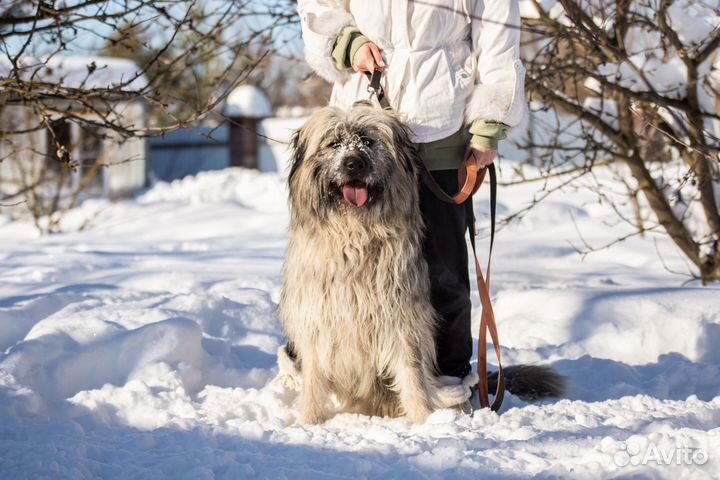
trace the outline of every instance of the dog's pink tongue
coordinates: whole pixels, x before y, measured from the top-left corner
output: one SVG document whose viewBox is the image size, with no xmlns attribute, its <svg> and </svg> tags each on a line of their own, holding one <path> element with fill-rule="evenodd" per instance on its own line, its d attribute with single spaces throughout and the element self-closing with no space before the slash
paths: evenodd
<svg viewBox="0 0 720 480">
<path fill-rule="evenodd" d="M 355 186 L 347 184 L 342 187 L 343 195 L 344 199 L 349 203 L 357 207 L 363 207 L 367 203 L 368 197 L 368 192 L 366 187 L 362 186 Z"/>
</svg>

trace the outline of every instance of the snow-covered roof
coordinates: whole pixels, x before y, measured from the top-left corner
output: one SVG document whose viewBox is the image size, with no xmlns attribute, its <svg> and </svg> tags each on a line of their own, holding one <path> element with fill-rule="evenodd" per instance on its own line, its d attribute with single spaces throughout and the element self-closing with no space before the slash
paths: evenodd
<svg viewBox="0 0 720 480">
<path fill-rule="evenodd" d="M 30 14 L 35 6 L 32 2 L 27 0 L 0 0 L 0 10 L 2 13 L 11 12 L 15 17 Z"/>
<path fill-rule="evenodd" d="M 130 91 L 141 90 L 147 86 L 147 79 L 140 68 L 132 60 L 117 58 L 94 56 L 54 56 L 45 60 L 28 57 L 23 58 L 18 62 L 22 78 L 55 84 L 69 88 L 93 89 L 98 88 L 114 88 L 121 87 L 122 91 Z M 8 77 L 11 73 L 12 67 L 8 58 L 3 56 L 0 60 L 0 77 Z"/>
<path fill-rule="evenodd" d="M 227 99 L 224 111 L 225 115 L 233 117 L 262 118 L 273 116 L 272 107 L 267 97 L 263 91 L 257 87 L 250 85 L 241 85 L 231 92 Z"/>
</svg>

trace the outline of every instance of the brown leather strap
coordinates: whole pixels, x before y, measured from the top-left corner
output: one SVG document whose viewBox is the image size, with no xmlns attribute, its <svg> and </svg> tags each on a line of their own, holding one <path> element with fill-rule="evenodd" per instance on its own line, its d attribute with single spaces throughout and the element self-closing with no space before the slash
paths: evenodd
<svg viewBox="0 0 720 480">
<path fill-rule="evenodd" d="M 497 177 L 495 168 L 493 164 L 478 173 L 474 158 L 470 156 L 465 163 L 466 174 L 463 179 L 463 172 L 459 171 L 460 192 L 452 197 L 442 190 L 425 166 L 421 166 L 421 177 L 425 184 L 439 199 L 448 203 L 463 203 L 458 201 L 468 180 L 474 173 L 476 177 L 470 194 L 464 197 L 466 201 L 476 192 L 483 182 L 488 171 L 490 175 L 491 233 L 486 277 L 483 277 L 482 270 L 477 254 L 475 235 L 475 221 L 474 214 L 470 210 L 468 222 L 468 227 L 475 265 L 477 286 L 482 308 L 481 322 L 478 338 L 478 355 L 477 370 L 479 378 L 478 388 L 481 406 L 490 408 L 494 411 L 498 411 L 503 401 L 505 389 L 499 338 L 490 292 L 490 276 L 492 252 L 494 246 L 496 222 L 497 198 Z M 498 363 L 498 377 L 494 400 L 491 406 L 489 400 L 489 393 L 487 367 L 487 335 L 489 331 Z M 472 162 L 473 168 L 468 166 L 468 161 Z"/>
<path fill-rule="evenodd" d="M 473 156 L 468 156 L 465 161 L 458 170 L 459 190 L 455 195 L 451 196 L 446 193 L 437 183 L 432 176 L 427 168 L 423 164 L 420 170 L 421 178 L 424 183 L 433 193 L 438 198 L 448 203 L 462 204 L 478 190 L 484 179 L 485 173 L 485 169 L 479 171 L 475 160 Z"/>
<path fill-rule="evenodd" d="M 464 162 L 463 167 L 458 169 L 458 174 L 460 189 L 454 197 L 455 204 L 461 205 L 477 191 L 482 183 L 484 178 L 484 169 L 481 178 L 478 178 L 478 167 L 473 155 L 469 155 Z"/>
<path fill-rule="evenodd" d="M 497 177 L 494 165 L 490 165 L 487 170 L 490 174 L 491 232 L 486 278 L 483 278 L 482 269 L 477 256 L 475 237 L 475 220 L 473 214 L 469 223 L 470 237 L 475 265 L 478 290 L 482 306 L 482 312 L 480 328 L 478 339 L 478 357 L 477 370 L 479 378 L 478 388 L 481 407 L 489 407 L 494 411 L 498 411 L 502 404 L 505 390 L 499 338 L 495 317 L 490 294 L 490 281 L 492 252 L 494 245 L 496 221 L 497 191 Z M 487 365 L 487 334 L 489 330 L 498 363 L 498 375 L 497 386 L 493 403 L 490 406 L 489 399 Z"/>
</svg>

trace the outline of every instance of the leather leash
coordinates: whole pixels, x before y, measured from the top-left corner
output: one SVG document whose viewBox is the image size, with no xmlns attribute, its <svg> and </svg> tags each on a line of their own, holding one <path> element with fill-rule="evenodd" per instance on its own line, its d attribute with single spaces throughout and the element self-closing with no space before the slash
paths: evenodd
<svg viewBox="0 0 720 480">
<path fill-rule="evenodd" d="M 493 163 L 490 166 L 481 170 L 471 194 L 474 194 L 483 182 L 488 171 L 490 175 L 491 230 L 486 277 L 483 277 L 482 268 L 478 259 L 475 235 L 475 214 L 470 210 L 468 217 L 468 230 L 474 258 L 478 291 L 482 307 L 481 323 L 478 338 L 478 354 L 477 371 L 479 378 L 478 389 L 481 406 L 485 408 L 489 407 L 493 411 L 498 411 L 503 402 L 505 387 L 498 331 L 490 294 L 490 283 L 491 261 L 495 238 L 497 201 L 497 176 L 495 167 Z M 487 366 L 487 335 L 489 331 L 498 363 L 498 377 L 494 400 L 491 406 L 489 402 L 489 394 Z M 452 197 L 444 192 L 434 179 L 425 165 L 421 163 L 420 175 L 423 181 L 436 197 L 445 202 L 457 204 L 457 200 L 461 192 Z M 474 167 L 477 168 L 474 159 L 470 157 Z"/>
<path fill-rule="evenodd" d="M 497 200 L 497 175 L 494 163 L 479 171 L 473 156 L 469 156 L 458 171 L 459 192 L 452 196 L 448 195 L 437 183 L 425 165 L 421 162 L 420 175 L 423 182 L 437 198 L 444 202 L 459 205 L 463 204 L 475 194 L 482 184 L 488 171 L 490 178 L 491 234 L 486 277 L 483 277 L 482 270 L 477 254 L 475 234 L 475 216 L 471 209 L 468 216 L 468 230 L 475 264 L 477 285 L 482 308 L 481 322 L 478 338 L 478 354 L 477 371 L 479 378 L 478 389 L 481 406 L 497 412 L 501 406 L 504 398 L 505 386 L 502 364 L 499 338 L 490 293 L 490 282 L 491 260 L 495 237 Z M 497 386 L 493 403 L 489 402 L 487 363 L 487 335 L 489 331 L 498 363 L 498 371 Z M 374 95 L 383 109 L 392 109 L 380 83 L 382 70 L 375 70 L 372 75 L 366 73 L 370 82 L 367 88 L 370 95 L 369 101 Z"/>
</svg>

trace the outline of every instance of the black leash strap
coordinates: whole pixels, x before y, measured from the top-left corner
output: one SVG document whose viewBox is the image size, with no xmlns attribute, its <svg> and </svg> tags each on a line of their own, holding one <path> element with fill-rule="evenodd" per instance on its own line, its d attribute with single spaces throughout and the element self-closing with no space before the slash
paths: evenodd
<svg viewBox="0 0 720 480">
<path fill-rule="evenodd" d="M 423 182 L 435 196 L 437 198 L 447 203 L 455 203 L 454 199 L 443 190 L 438 184 L 433 177 L 431 173 L 424 164 L 425 163 L 419 162 L 422 164 L 420 169 L 420 177 Z"/>
<path fill-rule="evenodd" d="M 366 75 L 370 82 L 367 88 L 369 95 L 369 101 L 372 101 L 373 96 L 375 96 L 380 104 L 381 108 L 386 109 L 390 109 L 392 108 L 389 102 L 385 96 L 384 90 L 380 83 L 382 75 L 382 70 L 375 69 L 372 74 L 366 71 Z"/>
<path fill-rule="evenodd" d="M 491 222 L 490 241 L 488 257 L 490 258 L 492 255 L 494 245 L 496 229 L 497 192 L 497 176 L 496 169 L 494 164 L 490 164 L 487 168 L 490 178 L 490 218 Z M 470 239 L 473 249 L 475 249 L 475 226 L 476 220 L 471 208 L 471 213 L 468 224 L 469 226 Z M 487 279 L 485 280 L 489 283 L 490 270 L 489 272 L 490 264 L 488 261 Z M 446 197 L 452 199 L 445 194 Z"/>
</svg>

